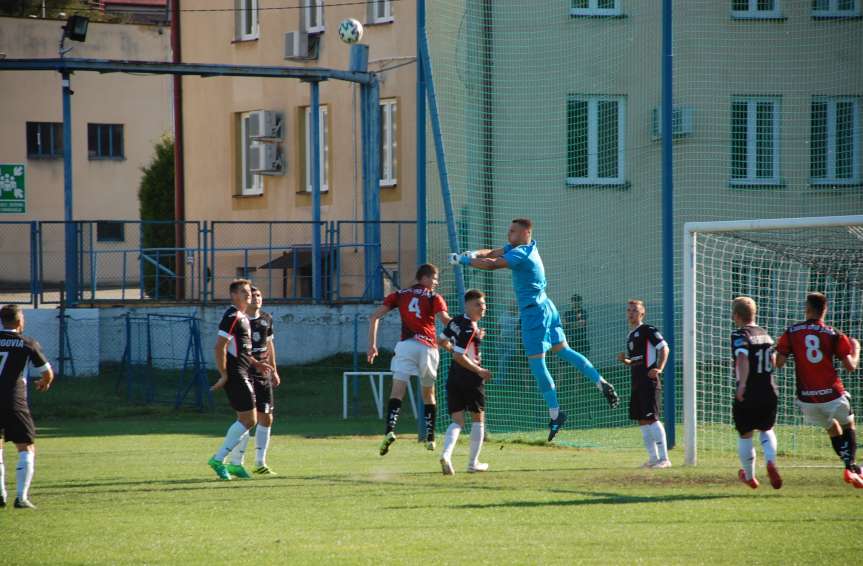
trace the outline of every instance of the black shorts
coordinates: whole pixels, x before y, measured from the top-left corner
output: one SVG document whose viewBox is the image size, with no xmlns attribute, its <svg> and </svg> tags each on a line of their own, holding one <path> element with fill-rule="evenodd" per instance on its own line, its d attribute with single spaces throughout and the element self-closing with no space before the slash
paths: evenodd
<svg viewBox="0 0 863 566">
<path fill-rule="evenodd" d="M 230 405 L 236 412 L 245 412 L 255 409 L 255 392 L 251 377 L 245 372 L 240 371 L 236 372 L 229 371 L 227 383 L 224 388 Z"/>
<path fill-rule="evenodd" d="M 741 403 L 735 399 L 732 407 L 732 411 L 735 427 L 740 435 L 756 430 L 766 431 L 771 429 L 775 426 L 777 411 L 777 401 L 768 399 L 757 402 L 753 402 L 745 401 Z"/>
<path fill-rule="evenodd" d="M 271 380 L 255 374 L 251 374 L 251 378 L 253 386 L 255 401 L 255 407 L 258 412 L 266 414 L 272 414 L 274 409 L 273 396 L 273 388 Z"/>
<path fill-rule="evenodd" d="M 638 381 L 637 387 L 633 387 L 629 407 L 629 418 L 633 420 L 658 420 L 660 415 L 659 410 L 659 398 L 661 390 L 658 380 L 648 378 Z"/>
<path fill-rule="evenodd" d="M 446 383 L 448 411 L 449 415 L 461 411 L 467 411 L 475 413 L 483 412 L 485 408 L 485 389 L 482 380 L 477 377 L 477 379 L 462 378 L 458 376 L 451 376 Z"/>
<path fill-rule="evenodd" d="M 4 408 L 0 411 L 0 436 L 7 441 L 17 444 L 33 444 L 36 436 L 35 425 L 29 410 L 25 408 L 16 407 L 11 410 Z"/>
</svg>

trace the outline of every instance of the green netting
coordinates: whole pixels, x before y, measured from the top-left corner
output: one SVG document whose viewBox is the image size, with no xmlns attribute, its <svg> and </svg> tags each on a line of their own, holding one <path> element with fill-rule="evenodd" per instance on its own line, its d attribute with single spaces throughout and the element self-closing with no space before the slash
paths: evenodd
<svg viewBox="0 0 863 566">
<path fill-rule="evenodd" d="M 571 298 L 580 294 L 587 323 L 582 333 L 572 324 L 566 329 L 571 345 L 582 350 L 622 394 L 622 408 L 610 411 L 597 391 L 570 367 L 553 359 L 549 365 L 571 424 L 564 438 L 574 442 L 590 429 L 593 442 L 613 444 L 611 427 L 631 426 L 625 407 L 630 395 L 628 371 L 615 362 L 628 331 L 624 313 L 627 298 L 642 298 L 647 304 L 647 321 L 662 326 L 661 151 L 658 111 L 661 103 L 662 3 L 642 0 L 559 0 L 540 2 L 517 0 L 437 0 L 429 4 L 427 28 L 457 228 L 462 250 L 502 245 L 512 217 L 531 217 L 549 280 L 548 292 L 565 318 L 573 308 Z M 819 0 L 815 2 L 686 0 L 673 2 L 675 243 L 676 315 L 680 315 L 682 225 L 686 221 L 863 213 L 860 191 L 860 96 L 863 92 L 863 31 L 859 1 Z M 496 375 L 489 389 L 489 428 L 494 432 L 540 431 L 547 423 L 547 412 L 528 369 L 518 334 L 509 274 L 467 271 L 467 284 L 490 294 L 483 359 Z M 428 151 L 429 260 L 443 265 L 448 246 L 434 152 Z M 443 287 L 450 302 L 457 305 L 451 268 L 444 268 Z M 641 438 L 635 429 L 624 437 L 638 446 Z"/>
</svg>

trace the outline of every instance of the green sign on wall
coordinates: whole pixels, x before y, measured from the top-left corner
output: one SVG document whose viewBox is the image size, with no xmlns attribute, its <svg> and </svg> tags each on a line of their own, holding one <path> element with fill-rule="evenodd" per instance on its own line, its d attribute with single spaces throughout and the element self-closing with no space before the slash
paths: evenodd
<svg viewBox="0 0 863 566">
<path fill-rule="evenodd" d="M 0 214 L 22 214 L 26 212 L 26 201 L 25 168 L 24 164 L 0 164 Z"/>
</svg>

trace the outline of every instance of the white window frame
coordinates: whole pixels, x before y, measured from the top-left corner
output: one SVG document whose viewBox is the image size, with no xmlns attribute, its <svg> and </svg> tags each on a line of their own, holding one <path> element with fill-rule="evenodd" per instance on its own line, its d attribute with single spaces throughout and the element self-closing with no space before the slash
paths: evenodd
<svg viewBox="0 0 863 566">
<path fill-rule="evenodd" d="M 826 127 L 827 132 L 826 165 L 826 177 L 810 178 L 810 184 L 817 185 L 851 185 L 861 183 L 861 97 L 847 96 L 817 96 L 813 98 L 813 102 L 825 102 L 827 106 Z M 850 178 L 836 179 L 836 105 L 841 102 L 849 102 L 853 103 L 852 126 L 852 174 Z M 810 165 L 814 156 L 810 155 Z"/>
<path fill-rule="evenodd" d="M 854 0 L 854 6 L 849 10 L 841 10 L 839 7 L 839 0 L 828 0 L 829 8 L 822 10 L 817 9 L 813 6 L 811 10 L 812 17 L 825 18 L 836 18 L 855 17 L 861 15 L 861 0 Z"/>
<path fill-rule="evenodd" d="M 240 184 L 242 196 L 257 196 L 263 194 L 263 176 L 259 174 L 251 174 L 252 183 L 247 186 L 247 179 L 250 174 L 249 151 L 250 147 L 260 145 L 260 142 L 249 139 L 248 132 L 248 121 L 254 112 L 245 112 L 240 114 L 240 131 L 241 163 L 241 180 Z"/>
<path fill-rule="evenodd" d="M 573 186 L 586 185 L 623 185 L 626 179 L 625 166 L 625 137 L 626 115 L 626 97 L 622 96 L 588 95 L 570 95 L 567 100 L 582 101 L 588 102 L 588 177 L 567 177 L 567 185 Z M 599 101 L 618 101 L 618 177 L 598 177 L 599 162 L 598 139 L 599 132 L 598 115 L 598 105 Z"/>
<path fill-rule="evenodd" d="M 237 16 L 239 19 L 239 29 L 238 40 L 243 41 L 258 39 L 260 35 L 259 0 L 239 0 L 240 4 L 240 8 Z M 251 33 L 245 33 L 249 16 L 251 19 Z"/>
<path fill-rule="evenodd" d="M 731 178 L 730 183 L 734 185 L 781 185 L 780 166 L 780 124 L 781 102 L 779 98 L 766 96 L 741 96 L 732 98 L 731 109 L 733 122 L 733 107 L 735 103 L 744 102 L 747 106 L 746 129 L 746 166 L 747 172 L 745 178 Z M 773 164 L 773 177 L 757 177 L 757 104 L 762 102 L 769 102 L 773 104 L 773 122 L 772 126 L 773 144 L 772 160 Z M 733 138 L 731 141 L 733 149 Z"/>
<path fill-rule="evenodd" d="M 393 23 L 394 20 L 392 0 L 368 0 L 371 5 L 372 18 L 370 23 L 377 24 Z M 379 8 L 383 5 L 383 15 L 379 15 Z"/>
<path fill-rule="evenodd" d="M 574 7 L 571 3 L 570 14 L 572 16 L 618 16 L 622 14 L 621 4 L 622 0 L 614 0 L 614 8 L 598 8 L 599 0 L 588 0 L 588 8 L 580 8 Z"/>
<path fill-rule="evenodd" d="M 320 128 L 321 184 L 321 192 L 328 192 L 329 188 L 329 147 L 328 108 L 324 105 L 320 105 Z M 312 193 L 311 178 L 311 130 L 310 125 L 311 107 L 304 107 L 305 140 L 304 145 L 304 180 L 305 192 Z"/>
<path fill-rule="evenodd" d="M 397 185 L 398 167 L 398 104 L 397 99 L 385 99 L 380 101 L 381 113 L 381 156 L 380 187 L 393 187 Z"/>
<path fill-rule="evenodd" d="M 783 17 L 782 13 L 780 0 L 773 0 L 774 6 L 772 10 L 758 10 L 758 0 L 748 0 L 748 10 L 733 10 L 733 0 L 732 1 L 732 9 L 731 13 L 733 18 L 738 19 L 774 19 Z"/>
<path fill-rule="evenodd" d="M 306 26 L 305 33 L 321 33 L 325 31 L 324 14 L 324 0 L 303 0 L 304 20 Z M 309 25 L 313 11 L 316 15 L 317 25 L 313 26 Z"/>
</svg>

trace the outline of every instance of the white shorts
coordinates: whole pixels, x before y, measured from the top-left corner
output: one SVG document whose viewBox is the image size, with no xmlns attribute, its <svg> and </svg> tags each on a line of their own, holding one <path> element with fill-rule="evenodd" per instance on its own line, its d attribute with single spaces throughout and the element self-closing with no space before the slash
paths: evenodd
<svg viewBox="0 0 863 566">
<path fill-rule="evenodd" d="M 395 354 L 391 362 L 391 369 L 395 380 L 408 381 L 412 375 L 420 376 L 422 387 L 431 387 L 435 384 L 439 362 L 439 349 L 426 346 L 413 338 L 398 342 L 394 350 Z"/>
<path fill-rule="evenodd" d="M 803 402 L 798 399 L 796 403 L 802 412 L 805 423 L 824 428 L 829 428 L 833 419 L 837 420 L 841 426 L 849 423 L 853 414 L 850 402 L 850 396 L 846 392 L 843 396 L 825 403 L 811 403 Z"/>
</svg>

